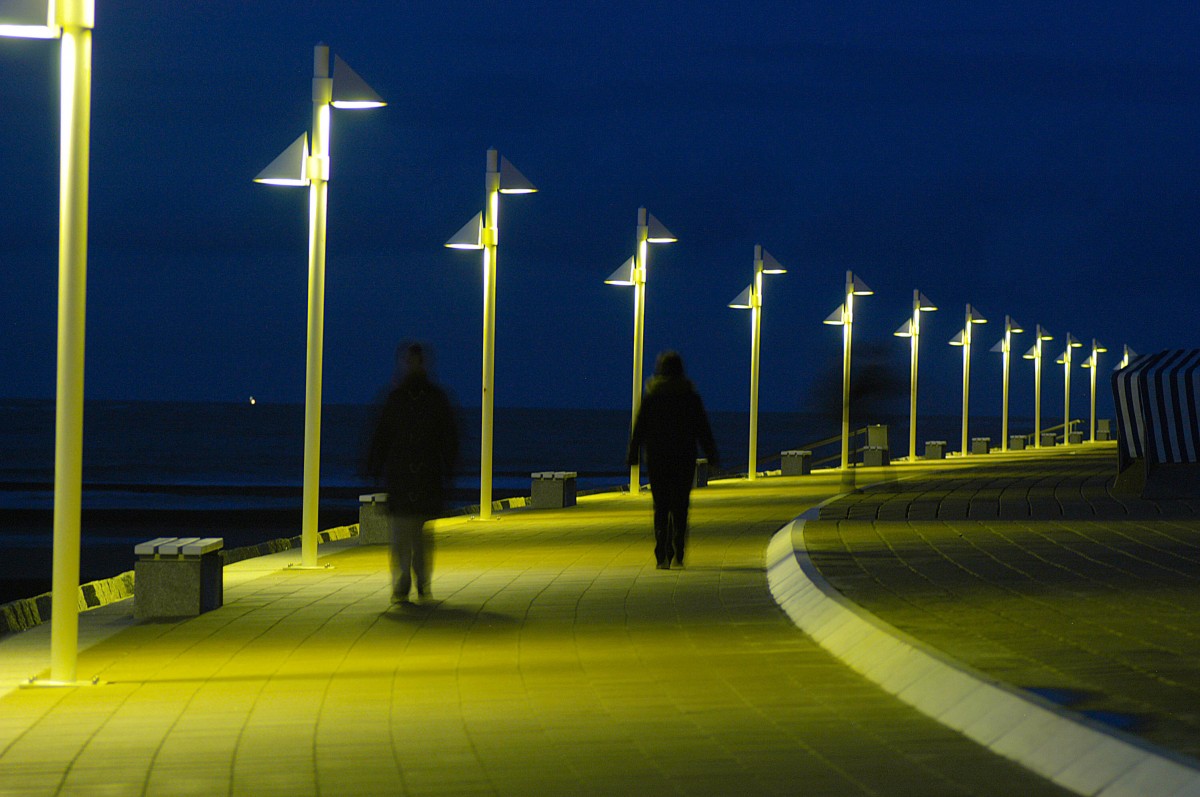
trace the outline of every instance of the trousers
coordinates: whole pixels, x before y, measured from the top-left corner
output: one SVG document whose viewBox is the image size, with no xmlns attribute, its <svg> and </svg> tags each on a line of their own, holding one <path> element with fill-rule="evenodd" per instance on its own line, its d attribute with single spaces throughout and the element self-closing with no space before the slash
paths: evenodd
<svg viewBox="0 0 1200 797">
<path fill-rule="evenodd" d="M 659 564 L 669 563 L 673 557 L 676 563 L 682 563 L 687 539 L 687 521 L 690 496 L 694 475 L 694 462 L 686 462 L 678 467 L 658 467 L 653 469 L 650 475 L 650 483 L 654 509 L 655 557 Z"/>
<path fill-rule="evenodd" d="M 391 536 L 390 543 L 390 561 L 394 598 L 407 598 L 415 579 L 419 596 L 429 595 L 433 549 L 431 537 L 425 528 L 428 517 L 418 514 L 395 514 L 390 517 Z"/>
</svg>

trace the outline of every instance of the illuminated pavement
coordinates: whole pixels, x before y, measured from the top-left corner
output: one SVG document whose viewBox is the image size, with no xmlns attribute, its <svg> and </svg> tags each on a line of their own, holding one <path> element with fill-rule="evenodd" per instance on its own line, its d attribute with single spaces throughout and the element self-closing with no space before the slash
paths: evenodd
<svg viewBox="0 0 1200 797">
<path fill-rule="evenodd" d="M 322 546 L 330 571 L 281 571 L 291 553 L 231 565 L 226 571 L 226 606 L 184 623 L 132 623 L 128 601 L 81 615 L 88 646 L 80 656 L 80 676 L 100 676 L 102 687 L 10 690 L 0 701 L 0 795 L 101 794 L 729 794 L 1038 795 L 1064 792 L 919 714 L 854 674 L 799 632 L 773 602 L 766 585 L 764 552 L 770 536 L 792 517 L 842 488 L 833 476 L 720 483 L 695 493 L 693 535 L 686 571 L 654 569 L 648 498 L 593 497 L 567 510 L 506 513 L 498 523 L 442 522 L 434 586 L 440 605 L 389 610 L 385 549 L 341 544 Z M 44 626 L 0 642 L 2 674 L 45 666 L 47 630 Z"/>
<path fill-rule="evenodd" d="M 980 457 L 978 467 L 928 478 L 898 481 L 839 500 L 821 509 L 821 520 L 806 523 L 803 535 L 813 562 L 837 590 L 883 620 L 982 672 L 1161 746 L 1196 757 L 1200 750 L 1200 501 L 1144 501 L 1110 494 L 1105 485 L 1115 473 L 1115 443 Z"/>
</svg>

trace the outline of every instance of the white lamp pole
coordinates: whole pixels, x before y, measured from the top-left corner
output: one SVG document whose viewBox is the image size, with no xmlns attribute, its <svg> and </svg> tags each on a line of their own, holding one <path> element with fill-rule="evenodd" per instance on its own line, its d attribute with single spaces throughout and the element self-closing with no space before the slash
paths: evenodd
<svg viewBox="0 0 1200 797">
<path fill-rule="evenodd" d="M 94 2 L 90 0 L 62 0 L 55 2 L 14 3 L 0 12 L 0 36 L 27 38 L 60 38 L 60 113 L 59 278 L 52 581 L 50 684 L 75 684 L 78 647 L 78 604 L 81 536 L 82 448 L 89 178 L 89 161 L 92 31 L 94 27 Z"/>
<path fill-rule="evenodd" d="M 524 176 L 494 149 L 489 148 L 486 155 L 485 188 L 485 204 L 482 216 L 478 214 L 444 245 L 450 248 L 482 250 L 483 292 L 483 332 L 481 418 L 480 506 L 479 520 L 492 520 L 493 465 L 494 364 L 499 194 L 533 193 L 537 190 Z"/>
<path fill-rule="evenodd" d="M 980 314 L 968 302 L 966 306 L 964 328 L 950 341 L 950 345 L 963 347 L 963 387 L 962 410 L 961 439 L 961 452 L 964 456 L 969 454 L 969 440 L 968 435 L 970 376 L 970 358 L 972 338 L 972 324 L 986 323 L 986 319 Z"/>
<path fill-rule="evenodd" d="M 1023 356 L 1024 359 L 1031 359 L 1034 363 L 1035 373 L 1034 446 L 1041 448 L 1040 410 L 1041 406 L 1041 373 L 1043 342 L 1054 339 L 1039 323 L 1035 328 L 1035 342 Z"/>
<path fill-rule="evenodd" d="M 917 460 L 916 448 L 918 373 L 918 357 L 921 313 L 936 311 L 937 307 L 918 290 L 914 288 L 912 318 L 893 333 L 897 337 L 910 337 L 910 398 L 909 461 Z"/>
<path fill-rule="evenodd" d="M 1020 324 L 1006 314 L 1004 336 L 990 351 L 1002 353 L 1003 378 L 1002 383 L 1002 446 L 1001 450 L 1007 452 L 1009 448 L 1009 381 L 1011 361 L 1011 336 L 1024 331 Z"/>
<path fill-rule="evenodd" d="M 755 245 L 754 254 L 754 282 L 729 303 L 729 307 L 737 309 L 750 309 L 752 317 L 750 390 L 750 428 L 749 433 L 748 480 L 755 480 L 757 475 L 758 398 L 759 386 L 759 366 L 763 280 L 763 274 L 783 274 L 787 271 L 767 252 L 759 245 Z"/>
<path fill-rule="evenodd" d="M 309 189 L 309 252 L 304 454 L 303 475 L 301 568 L 317 568 L 317 559 L 324 321 L 323 316 L 325 279 L 328 184 L 330 177 L 330 145 L 331 107 L 359 109 L 380 107 L 386 104 L 337 56 L 331 76 L 328 45 L 319 44 L 314 47 L 312 153 L 308 155 L 306 137 L 302 135 L 254 179 L 258 182 L 281 185 L 307 185 Z"/>
<path fill-rule="evenodd" d="M 850 463 L 850 409 L 849 405 L 853 312 L 853 300 L 856 295 L 864 296 L 873 294 L 872 290 L 848 269 L 846 274 L 844 303 L 824 320 L 825 324 L 843 326 L 843 359 L 841 449 L 840 468 L 847 469 Z"/>
<path fill-rule="evenodd" d="M 1090 429 L 1089 442 L 1096 443 L 1096 399 L 1097 373 L 1099 369 L 1099 354 L 1108 350 L 1093 337 L 1091 352 L 1083 366 L 1090 369 Z"/>
<path fill-rule="evenodd" d="M 649 243 L 672 243 L 679 239 L 644 208 L 638 208 L 635 254 L 605 280 L 606 284 L 631 285 L 635 288 L 634 305 L 633 368 L 631 432 L 637 416 L 642 395 L 643 350 L 648 248 Z M 630 495 L 637 496 L 640 491 L 640 465 L 636 463 L 630 466 Z"/>
<path fill-rule="evenodd" d="M 1064 366 L 1064 444 L 1070 444 L 1071 421 L 1070 414 L 1071 383 L 1072 349 L 1082 347 L 1081 343 L 1068 332 L 1066 336 L 1066 345 L 1063 353 L 1056 361 Z"/>
</svg>

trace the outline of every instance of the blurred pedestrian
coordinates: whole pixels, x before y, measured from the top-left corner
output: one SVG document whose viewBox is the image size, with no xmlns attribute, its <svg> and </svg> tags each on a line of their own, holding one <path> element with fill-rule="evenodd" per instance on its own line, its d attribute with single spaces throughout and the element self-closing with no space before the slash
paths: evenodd
<svg viewBox="0 0 1200 797">
<path fill-rule="evenodd" d="M 653 377 L 648 381 L 635 421 L 627 453 L 627 462 L 630 467 L 639 463 L 640 452 L 644 449 L 654 508 L 655 556 L 658 569 L 670 569 L 672 558 L 676 566 L 683 567 L 687 537 L 687 515 L 696 462 L 697 446 L 701 447 L 712 466 L 716 466 L 718 454 L 703 403 L 690 380 L 686 379 L 682 358 L 677 352 L 668 351 L 659 355 Z"/>
<path fill-rule="evenodd" d="M 386 492 L 391 531 L 392 603 L 407 603 L 415 579 L 418 598 L 429 599 L 433 555 L 432 540 L 426 528 L 428 521 L 442 513 L 457 456 L 458 437 L 453 407 L 445 391 L 430 379 L 424 347 L 415 343 L 397 349 L 397 369 L 403 362 L 404 374 L 389 394 L 372 438 L 367 459 L 367 472 Z"/>
</svg>

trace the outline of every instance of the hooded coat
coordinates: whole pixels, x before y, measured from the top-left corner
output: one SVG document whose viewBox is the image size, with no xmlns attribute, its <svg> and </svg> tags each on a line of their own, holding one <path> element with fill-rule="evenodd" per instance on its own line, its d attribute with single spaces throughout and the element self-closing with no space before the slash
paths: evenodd
<svg viewBox="0 0 1200 797">
<path fill-rule="evenodd" d="M 694 468 L 698 445 L 712 464 L 716 463 L 718 454 L 707 415 L 700 397 L 690 380 L 681 375 L 675 376 L 656 375 L 649 382 L 640 406 L 627 452 L 627 463 L 631 466 L 638 463 L 639 451 L 644 447 L 649 478 L 653 482 L 657 474 L 686 470 L 690 473 Z"/>
</svg>

